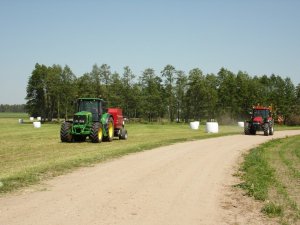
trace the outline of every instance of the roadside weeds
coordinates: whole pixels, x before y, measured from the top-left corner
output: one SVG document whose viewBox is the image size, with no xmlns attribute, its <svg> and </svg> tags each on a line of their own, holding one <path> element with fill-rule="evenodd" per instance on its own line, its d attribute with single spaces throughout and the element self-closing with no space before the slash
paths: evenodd
<svg viewBox="0 0 300 225">
<path fill-rule="evenodd" d="M 247 195 L 252 197 L 256 200 L 263 202 L 263 206 L 260 211 L 271 218 L 275 218 L 278 224 L 288 225 L 289 224 L 298 224 L 300 221 L 300 182 L 299 184 L 300 178 L 300 140 L 299 136 L 295 136 L 270 141 L 254 149 L 250 150 L 249 154 L 246 154 L 238 172 L 238 175 L 241 179 L 243 181 L 235 186 L 238 187 L 246 191 Z"/>
</svg>

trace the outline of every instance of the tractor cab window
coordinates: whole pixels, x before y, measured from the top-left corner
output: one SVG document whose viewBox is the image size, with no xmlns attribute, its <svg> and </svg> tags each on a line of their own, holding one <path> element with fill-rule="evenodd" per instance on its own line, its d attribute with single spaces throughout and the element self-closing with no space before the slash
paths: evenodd
<svg viewBox="0 0 300 225">
<path fill-rule="evenodd" d="M 98 111 L 98 102 L 96 101 L 80 101 L 79 106 L 79 107 L 78 111 L 87 111 L 89 112 Z"/>
<path fill-rule="evenodd" d="M 87 111 L 92 113 L 92 115 L 93 121 L 97 121 L 99 116 L 99 102 L 97 101 L 89 100 L 91 101 L 85 100 L 81 101 L 79 101 L 78 111 Z"/>
<path fill-rule="evenodd" d="M 269 114 L 269 110 L 254 110 L 253 115 L 255 117 L 257 117 L 268 118 Z"/>
</svg>

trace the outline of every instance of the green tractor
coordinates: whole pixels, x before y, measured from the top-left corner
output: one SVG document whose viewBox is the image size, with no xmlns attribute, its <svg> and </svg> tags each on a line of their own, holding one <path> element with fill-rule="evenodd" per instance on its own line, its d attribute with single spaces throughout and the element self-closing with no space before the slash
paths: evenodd
<svg viewBox="0 0 300 225">
<path fill-rule="evenodd" d="M 119 139 L 127 139 L 128 137 L 127 131 L 124 126 L 124 118 L 122 114 L 122 109 L 118 108 L 107 108 L 106 103 L 103 99 L 97 98 L 79 98 L 77 101 L 77 113 L 74 114 L 73 121 L 66 121 L 61 125 L 60 136 L 62 142 L 74 142 L 72 141 L 83 142 L 88 138 L 94 143 L 99 143 L 103 141 L 112 141 L 114 137 L 119 137 Z"/>
</svg>

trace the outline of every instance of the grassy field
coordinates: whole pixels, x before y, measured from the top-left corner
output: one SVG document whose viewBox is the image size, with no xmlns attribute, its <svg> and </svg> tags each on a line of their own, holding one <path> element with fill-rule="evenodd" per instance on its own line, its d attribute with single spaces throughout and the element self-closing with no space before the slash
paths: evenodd
<svg viewBox="0 0 300 225">
<path fill-rule="evenodd" d="M 128 124 L 127 126 L 129 137 L 126 141 L 117 139 L 112 142 L 103 142 L 99 144 L 95 144 L 90 142 L 78 143 L 61 143 L 59 135 L 60 129 L 60 124 L 42 124 L 42 128 L 34 128 L 30 122 L 26 114 L 4 114 L 0 113 L 0 130 L 1 134 L 0 145 L 0 193 L 6 193 L 38 182 L 45 179 L 73 170 L 78 167 L 91 165 L 106 160 L 121 156 L 133 152 L 137 152 L 172 143 L 231 134 L 240 133 L 244 130 L 236 126 L 223 126 L 219 128 L 220 134 L 208 134 L 204 132 L 204 126 L 202 125 L 199 130 L 191 130 L 187 124 L 169 124 L 165 125 L 151 124 Z M 17 118 L 23 118 L 25 123 L 20 125 Z"/>
<path fill-rule="evenodd" d="M 300 224 L 300 163 L 300 136 L 296 136 L 283 139 L 274 140 L 252 150 L 246 157 L 241 169 L 243 172 L 242 178 L 245 182 L 239 185 L 239 186 L 247 190 L 248 194 L 256 199 L 265 201 L 265 205 L 261 210 L 270 217 L 277 217 L 280 224 Z"/>
<path fill-rule="evenodd" d="M 21 118 L 26 119 L 24 118 L 28 119 L 28 115 L 25 113 L 11 113 L 1 112 L 0 114 L 0 118 L 18 118 L 23 119 Z"/>
</svg>

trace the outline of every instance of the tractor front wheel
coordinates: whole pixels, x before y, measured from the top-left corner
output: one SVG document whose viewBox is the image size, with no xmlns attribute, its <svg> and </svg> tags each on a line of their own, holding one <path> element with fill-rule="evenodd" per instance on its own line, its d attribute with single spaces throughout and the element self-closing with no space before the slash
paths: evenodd
<svg viewBox="0 0 300 225">
<path fill-rule="evenodd" d="M 267 123 L 265 123 L 264 126 L 264 135 L 267 136 L 270 134 L 269 124 Z"/>
<path fill-rule="evenodd" d="M 103 136 L 103 128 L 102 123 L 97 122 L 93 124 L 92 127 L 91 131 L 90 138 L 93 143 L 98 143 L 102 142 Z"/>
<path fill-rule="evenodd" d="M 60 133 L 60 137 L 62 142 L 71 142 L 73 138 L 72 134 L 70 133 L 71 131 L 72 123 L 68 122 L 64 122 L 63 124 L 62 122 Z"/>
<path fill-rule="evenodd" d="M 272 135 L 274 134 L 274 128 L 272 124 L 269 129 L 269 134 Z"/>
</svg>

